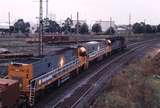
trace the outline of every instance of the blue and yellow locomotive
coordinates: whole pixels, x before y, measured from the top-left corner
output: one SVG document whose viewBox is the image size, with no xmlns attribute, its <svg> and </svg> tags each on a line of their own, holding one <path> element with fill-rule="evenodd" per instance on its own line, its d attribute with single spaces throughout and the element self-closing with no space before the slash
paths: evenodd
<svg viewBox="0 0 160 108">
<path fill-rule="evenodd" d="M 94 41 L 83 43 L 72 48 L 63 48 L 60 50 L 45 56 L 38 58 L 40 57 L 35 57 L 26 59 L 22 59 L 14 62 L 8 66 L 8 75 L 9 79 L 14 79 L 19 81 L 21 90 L 23 95 L 26 97 L 30 105 L 33 105 L 34 103 L 35 94 L 39 91 L 42 90 L 49 85 L 56 83 L 59 85 L 68 79 L 69 79 L 71 74 L 79 70 L 79 68 L 85 67 L 83 68 L 88 68 L 89 63 L 96 59 L 104 56 L 105 55 L 110 55 L 113 51 L 121 49 L 124 49 L 126 46 L 125 39 L 122 37 L 116 37 L 114 38 L 109 38 L 105 39 L 102 41 Z"/>
</svg>

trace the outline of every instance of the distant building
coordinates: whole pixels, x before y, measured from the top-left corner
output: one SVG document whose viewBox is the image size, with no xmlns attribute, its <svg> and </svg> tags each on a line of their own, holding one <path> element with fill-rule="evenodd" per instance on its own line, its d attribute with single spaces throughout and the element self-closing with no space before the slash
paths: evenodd
<svg viewBox="0 0 160 108">
<path fill-rule="evenodd" d="M 117 28 L 117 34 L 124 34 L 128 33 L 128 30 L 124 28 Z"/>
<path fill-rule="evenodd" d="M 128 34 L 129 32 L 132 33 L 132 25 L 131 27 L 128 25 L 118 25 L 117 28 L 117 33 L 120 34 Z"/>
<path fill-rule="evenodd" d="M 5 23 L 0 23 L 0 34 L 3 34 L 9 32 L 9 28 L 10 30 L 9 24 Z M 12 25 L 11 24 L 11 26 L 12 26 Z"/>
<path fill-rule="evenodd" d="M 102 28 L 103 33 L 104 32 L 110 28 L 110 26 L 114 28 L 116 31 L 116 26 L 114 21 L 96 21 L 96 23 L 100 24 Z"/>
</svg>

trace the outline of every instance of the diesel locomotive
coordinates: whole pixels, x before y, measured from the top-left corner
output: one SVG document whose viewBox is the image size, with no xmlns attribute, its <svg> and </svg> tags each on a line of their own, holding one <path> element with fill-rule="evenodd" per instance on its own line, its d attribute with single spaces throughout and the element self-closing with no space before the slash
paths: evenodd
<svg viewBox="0 0 160 108">
<path fill-rule="evenodd" d="M 8 78 L 14 80 L 18 80 L 21 93 L 26 100 L 30 106 L 33 106 L 35 101 L 35 97 L 36 95 L 39 91 L 43 91 L 46 87 L 54 83 L 56 83 L 58 86 L 70 78 L 70 76 L 76 72 L 81 68 L 86 69 L 88 68 L 89 63 L 100 58 L 103 58 L 104 56 L 108 56 L 112 54 L 112 52 L 120 50 L 126 48 L 126 42 L 124 37 L 116 37 L 112 38 L 107 38 L 103 40 L 99 41 L 93 41 L 84 43 L 71 47 L 62 48 L 61 50 L 57 51 L 46 56 L 40 57 L 35 57 L 24 59 L 18 60 L 11 63 L 8 67 Z"/>
</svg>

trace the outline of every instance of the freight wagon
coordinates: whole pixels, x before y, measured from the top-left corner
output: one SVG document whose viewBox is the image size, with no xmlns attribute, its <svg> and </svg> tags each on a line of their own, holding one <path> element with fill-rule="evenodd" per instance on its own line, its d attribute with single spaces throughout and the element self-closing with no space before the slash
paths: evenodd
<svg viewBox="0 0 160 108">
<path fill-rule="evenodd" d="M 38 57 L 30 58 L 22 60 L 16 61 L 8 66 L 8 75 L 9 79 L 11 79 L 18 80 L 21 92 L 24 96 L 30 106 L 33 106 L 35 101 L 35 97 L 36 95 L 39 91 L 43 91 L 46 87 L 54 83 L 58 83 L 56 84 L 59 85 L 69 79 L 71 74 L 73 74 L 79 70 L 79 68 L 88 68 L 89 63 L 99 58 L 112 53 L 113 51 L 125 48 L 126 47 L 125 40 L 123 37 L 118 37 L 114 38 L 108 38 L 102 41 L 93 41 L 81 44 L 82 45 L 75 46 L 72 48 L 64 48 L 49 55 L 40 58 Z"/>
<path fill-rule="evenodd" d="M 19 86 L 18 81 L 14 80 L 6 79 L 1 79 L 0 77 L 0 108 L 17 108 L 19 104 L 20 99 L 19 96 L 20 98 Z"/>
</svg>

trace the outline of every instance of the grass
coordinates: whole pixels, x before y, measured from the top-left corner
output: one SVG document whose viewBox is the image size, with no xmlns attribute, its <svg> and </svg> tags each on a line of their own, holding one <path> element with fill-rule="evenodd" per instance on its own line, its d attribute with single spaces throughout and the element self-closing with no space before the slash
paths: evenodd
<svg viewBox="0 0 160 108">
<path fill-rule="evenodd" d="M 137 60 L 133 62 L 125 69 L 119 74 L 115 76 L 112 80 L 111 87 L 110 91 L 106 88 L 103 93 L 99 96 L 97 98 L 90 107 L 91 108 L 160 108 L 160 78 L 154 76 L 158 76 L 160 73 L 157 68 L 158 67 L 160 68 L 159 66 L 154 65 L 160 63 L 160 57 L 155 59 L 147 58 L 146 57 L 140 60 Z"/>
</svg>

